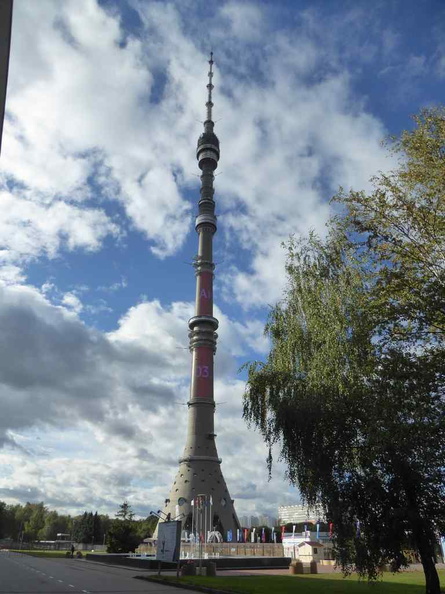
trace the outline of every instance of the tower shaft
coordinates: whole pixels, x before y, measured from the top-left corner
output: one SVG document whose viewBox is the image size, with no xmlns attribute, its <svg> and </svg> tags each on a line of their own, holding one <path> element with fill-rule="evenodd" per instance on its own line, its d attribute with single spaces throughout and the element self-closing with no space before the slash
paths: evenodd
<svg viewBox="0 0 445 594">
<path fill-rule="evenodd" d="M 214 395 L 214 355 L 216 351 L 218 320 L 213 317 L 213 282 L 215 266 L 213 262 L 213 236 L 217 229 L 213 182 L 220 155 L 218 139 L 214 132 L 214 123 L 212 119 L 213 61 L 211 53 L 209 75 L 207 107 L 207 118 L 204 124 L 204 133 L 198 138 L 197 151 L 198 164 L 201 170 L 201 186 L 195 228 L 199 238 L 197 255 L 194 262 L 196 281 L 195 314 L 189 321 L 189 346 L 192 356 L 192 364 L 190 398 L 188 402 L 188 423 L 186 444 L 183 455 L 179 461 L 179 469 L 169 496 L 166 500 L 163 512 L 173 518 L 182 515 L 183 528 L 191 529 L 192 503 L 197 496 L 203 494 L 211 496 L 213 513 L 212 525 L 209 529 L 219 529 L 225 538 L 229 529 L 234 534 L 239 524 L 221 469 L 221 460 L 218 456 L 215 442 L 214 423 L 215 406 Z"/>
</svg>

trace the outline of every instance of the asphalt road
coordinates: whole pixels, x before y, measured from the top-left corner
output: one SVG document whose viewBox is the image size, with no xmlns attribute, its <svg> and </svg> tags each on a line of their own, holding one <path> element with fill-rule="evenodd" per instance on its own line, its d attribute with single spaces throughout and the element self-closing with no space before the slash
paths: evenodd
<svg viewBox="0 0 445 594">
<path fill-rule="evenodd" d="M 136 571 L 122 568 L 112 567 L 79 559 L 64 559 L 38 558 L 16 553 L 0 551 L 0 594 L 38 594 L 42 593 L 57 594 L 96 594 L 128 594 L 146 592 L 152 594 L 180 594 L 181 590 L 176 588 L 150 582 L 133 579 L 133 576 L 147 573 L 142 570 Z"/>
</svg>

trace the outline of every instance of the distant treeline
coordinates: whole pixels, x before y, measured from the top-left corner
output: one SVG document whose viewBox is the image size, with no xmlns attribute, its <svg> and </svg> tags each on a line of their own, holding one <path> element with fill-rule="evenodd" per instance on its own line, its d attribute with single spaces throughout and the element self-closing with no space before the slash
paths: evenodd
<svg viewBox="0 0 445 594">
<path fill-rule="evenodd" d="M 9 538 L 19 542 L 50 541 L 58 539 L 58 534 L 70 535 L 70 539 L 79 543 L 91 543 L 101 544 L 105 542 L 108 533 L 116 520 L 106 515 L 91 511 L 75 516 L 61 514 L 46 507 L 44 503 L 8 504 L 0 500 L 0 539 Z M 156 525 L 156 518 L 150 517 L 142 520 L 130 519 L 133 531 L 141 541 L 145 538 L 151 536 Z"/>
</svg>

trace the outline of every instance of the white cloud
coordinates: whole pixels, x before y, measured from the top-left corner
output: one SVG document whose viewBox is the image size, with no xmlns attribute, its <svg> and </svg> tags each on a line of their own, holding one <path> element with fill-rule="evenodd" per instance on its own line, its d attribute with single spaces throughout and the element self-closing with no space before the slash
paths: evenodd
<svg viewBox="0 0 445 594">
<path fill-rule="evenodd" d="M 190 229 L 190 206 L 183 191 L 197 186 L 193 143 L 201 128 L 195 120 L 204 116 L 205 86 L 205 55 L 199 50 L 204 38 L 189 39 L 182 15 L 175 6 L 149 2 L 135 4 L 142 22 L 138 37 L 125 36 L 116 15 L 101 8 L 94 0 L 82 0 L 82 11 L 77 0 L 32 2 L 20 1 L 15 9 L 13 40 L 3 158 L 5 179 L 11 178 L 26 188 L 26 207 L 31 209 L 38 231 L 46 218 L 53 221 L 48 242 L 40 232 L 27 234 L 17 221 L 18 239 L 8 245 L 12 253 L 53 254 L 60 249 L 97 248 L 107 233 L 117 233 L 116 221 L 109 221 L 96 197 L 101 191 L 107 200 L 119 200 L 132 224 L 149 238 L 153 253 L 163 258 L 179 249 Z M 386 165 L 379 142 L 385 131 L 379 122 L 365 111 L 351 93 L 351 81 L 341 66 L 341 54 L 335 51 L 335 39 L 329 35 L 329 52 L 316 42 L 323 29 L 316 13 L 298 23 L 294 32 L 275 32 L 266 46 L 242 54 L 242 47 L 268 32 L 268 8 L 248 3 L 227 2 L 219 8 L 220 18 L 209 21 L 210 33 L 227 38 L 227 48 L 235 48 L 242 59 L 235 61 L 230 54 L 216 53 L 215 118 L 223 117 L 223 124 L 216 126 L 222 142 L 221 176 L 217 178 L 218 211 L 223 213 L 222 228 L 251 252 L 251 271 L 232 269 L 235 286 L 242 285 L 248 273 L 251 284 L 265 288 L 256 298 L 246 301 L 245 290 L 226 295 L 251 306 L 276 294 L 284 279 L 268 269 L 283 262 L 269 253 L 292 232 L 306 232 L 312 225 L 321 230 L 328 213 L 326 202 L 339 185 L 364 187 L 369 176 Z M 61 200 L 67 211 L 52 218 L 52 209 L 61 210 Z M 12 192 L 19 202 L 25 197 L 16 189 Z M 68 226 L 65 218 L 72 215 L 76 224 Z M 355 23 L 361 13 L 350 16 Z M 62 234 L 67 241 L 55 241 Z M 96 187 L 89 185 L 93 175 Z"/>
<path fill-rule="evenodd" d="M 82 303 L 75 293 L 68 292 L 63 295 L 62 301 L 63 305 L 70 309 L 77 314 L 81 312 L 83 308 Z"/>
<path fill-rule="evenodd" d="M 0 267 L 0 284 L 13 285 L 20 284 L 25 282 L 26 278 L 21 268 L 15 265 L 4 265 Z M 1 257 L 1 251 L 0 253 L 0 259 Z"/>
<path fill-rule="evenodd" d="M 78 307 L 75 294 L 65 294 L 63 301 L 69 308 L 51 305 L 43 294 L 29 287 L 17 286 L 0 288 L 0 388 L 2 395 L 2 415 L 0 423 L 0 438 L 5 448 L 0 461 L 10 469 L 0 477 L 0 498 L 8 501 L 28 499 L 41 500 L 60 509 L 79 510 L 89 507 L 111 512 L 120 500 L 127 498 L 143 512 L 160 504 L 167 493 L 185 442 L 188 391 L 190 356 L 187 347 L 187 321 L 193 310 L 192 304 L 177 302 L 166 308 L 156 301 L 141 303 L 131 308 L 122 318 L 116 331 L 104 334 L 86 327 L 73 312 Z M 266 490 L 264 506 L 277 504 L 283 488 L 280 466 L 276 482 L 269 488 L 265 482 L 265 448 L 259 436 L 247 431 L 241 416 L 243 381 L 226 379 L 237 372 L 233 355 L 245 352 L 254 343 L 264 350 L 265 345 L 256 338 L 257 322 L 233 322 L 217 310 L 222 323 L 221 343 L 216 360 L 216 424 L 219 452 L 224 459 L 223 470 L 230 489 L 240 498 L 240 511 L 246 511 L 257 503 L 256 496 L 247 485 Z M 250 451 L 251 467 L 240 473 L 237 464 L 240 448 Z M 61 430 L 64 436 L 62 443 L 56 439 Z"/>
<path fill-rule="evenodd" d="M 245 42 L 259 41 L 263 32 L 264 26 L 263 16 L 259 7 L 247 2 L 243 3 L 231 1 L 224 4 L 220 9 L 219 16 L 223 21 L 227 21 L 229 25 L 230 36 L 241 39 Z"/>
<path fill-rule="evenodd" d="M 118 234 L 118 229 L 101 210 L 97 209 L 84 210 L 63 201 L 54 201 L 50 204 L 38 203 L 19 192 L 0 191 L 0 202 L 3 214 L 0 220 L 0 237 L 3 248 L 0 253 L 0 263 L 11 264 L 25 262 L 29 259 L 44 255 L 52 258 L 64 247 L 70 250 L 81 248 L 88 250 L 97 250 L 102 239 L 108 234 Z"/>
</svg>

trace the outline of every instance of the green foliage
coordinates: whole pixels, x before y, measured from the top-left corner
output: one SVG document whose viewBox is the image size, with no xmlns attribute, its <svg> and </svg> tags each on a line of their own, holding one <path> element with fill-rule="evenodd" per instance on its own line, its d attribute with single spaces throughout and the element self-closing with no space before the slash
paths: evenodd
<svg viewBox="0 0 445 594">
<path fill-rule="evenodd" d="M 381 565 L 390 562 L 394 571 L 407 564 L 405 552 L 410 546 L 419 552 L 427 580 L 427 594 L 438 594 L 439 586 L 434 564 L 436 533 L 445 533 L 445 470 L 444 325 L 445 317 L 445 110 L 425 110 L 416 120 L 417 128 L 393 141 L 393 148 L 403 159 L 397 171 L 374 178 L 375 190 L 370 196 L 357 192 L 341 193 L 334 199 L 345 207 L 343 213 L 331 219 L 327 239 L 323 240 L 312 234 L 301 240 L 291 239 L 287 246 L 287 288 L 282 301 L 271 311 L 265 331 L 272 344 L 267 361 L 248 364 L 248 381 L 244 401 L 244 417 L 259 429 L 270 448 L 268 463 L 270 472 L 274 445 L 287 465 L 289 481 L 298 486 L 308 505 L 321 504 L 329 521 L 333 522 L 337 558 L 346 573 L 355 568 L 361 575 L 376 579 Z"/>
<path fill-rule="evenodd" d="M 69 516 L 60 515 L 55 511 L 47 511 L 44 520 L 44 524 L 43 528 L 39 530 L 38 537 L 39 540 L 57 540 L 57 534 L 63 533 L 64 534 L 70 534 L 70 520 Z"/>
<path fill-rule="evenodd" d="M 24 539 L 29 542 L 38 539 L 39 533 L 43 528 L 45 523 L 45 517 L 47 510 L 42 502 L 38 504 L 33 504 L 27 503 L 25 507 L 27 507 L 29 511 L 26 515 L 27 519 L 24 523 Z"/>
<path fill-rule="evenodd" d="M 139 545 L 141 539 L 138 533 L 138 523 L 133 520 L 134 515 L 128 502 L 124 502 L 120 507 L 116 515 L 116 519 L 112 522 L 107 535 L 107 552 L 112 553 L 121 553 L 134 552 L 135 548 Z"/>
<path fill-rule="evenodd" d="M 100 515 L 96 513 L 88 512 L 73 518 L 68 515 L 63 515 L 53 510 L 48 510 L 43 503 L 27 503 L 23 505 L 9 505 L 4 502 L 0 501 L 0 538 L 11 538 L 16 541 L 29 542 L 36 540 L 56 540 L 59 533 L 70 534 L 76 542 L 100 544 L 104 542 L 104 537 L 110 525 L 111 521 L 107 515 Z"/>
<path fill-rule="evenodd" d="M 93 538 L 93 516 L 92 512 L 86 512 L 86 510 L 83 514 L 73 519 L 73 524 L 72 537 L 75 542 L 84 543 L 88 543 L 92 542 Z"/>
<path fill-rule="evenodd" d="M 152 536 L 156 528 L 158 521 L 158 517 L 154 516 L 149 516 L 143 520 L 136 521 L 136 528 L 138 536 L 141 542 L 144 539 Z"/>
<path fill-rule="evenodd" d="M 102 544 L 106 530 L 110 522 L 108 516 L 100 516 L 97 511 L 93 514 L 92 512 L 85 512 L 81 515 L 74 518 L 72 522 L 72 534 L 74 542 Z"/>
<path fill-rule="evenodd" d="M 4 502 L 0 500 L 0 538 L 10 538 L 17 537 L 18 530 L 17 523 L 15 519 L 15 515 L 14 506 L 8 505 Z"/>
<path fill-rule="evenodd" d="M 120 507 L 116 515 L 119 519 L 120 518 L 125 521 L 126 520 L 133 520 L 135 514 L 133 512 L 131 508 L 131 505 L 126 501 L 124 501 L 120 506 Z"/>
<path fill-rule="evenodd" d="M 445 107 L 424 110 L 413 118 L 416 125 L 413 131 L 403 133 L 399 138 L 393 137 L 388 141 L 391 151 L 399 157 L 399 168 L 388 174 L 380 174 L 372 179 L 374 191 L 369 194 L 353 191 L 345 194 L 342 190 L 333 200 L 346 207 L 346 216 L 337 218 L 337 222 L 348 234 L 353 234 L 355 242 L 368 248 L 376 270 L 376 282 L 373 293 L 376 310 L 380 316 L 385 338 L 393 341 L 420 341 L 430 344 L 443 343 L 445 328 Z"/>
</svg>

